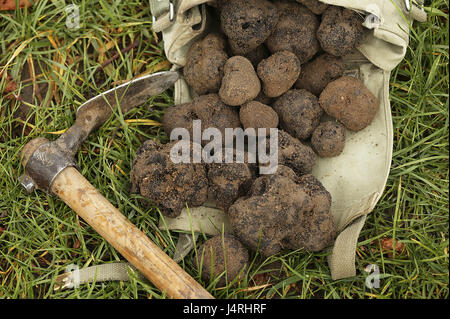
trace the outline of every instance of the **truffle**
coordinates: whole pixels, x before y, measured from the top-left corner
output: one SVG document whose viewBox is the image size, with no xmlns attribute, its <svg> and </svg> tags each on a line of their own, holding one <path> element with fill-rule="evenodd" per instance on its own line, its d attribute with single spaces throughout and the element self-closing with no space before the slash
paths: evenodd
<svg viewBox="0 0 450 319">
<path fill-rule="evenodd" d="M 362 81 L 356 78 L 348 76 L 344 76 L 328 84 L 321 94 L 319 100 L 320 106 L 324 109 L 326 113 L 340 121 L 348 129 L 352 131 L 359 131 L 365 128 L 372 122 L 379 108 L 379 102 L 373 93 L 366 87 Z"/>
<path fill-rule="evenodd" d="M 345 130 L 344 126 L 340 123 L 335 121 L 327 121 L 320 124 L 315 130 L 312 135 L 311 142 L 312 147 L 315 151 L 320 157 L 332 157 L 337 156 L 342 153 L 345 145 Z"/>
<path fill-rule="evenodd" d="M 209 190 L 217 206 L 225 211 L 241 196 L 245 196 L 250 187 L 253 180 L 253 175 L 251 170 L 246 163 L 238 163 L 234 162 L 232 163 L 213 163 L 207 165 L 208 171 L 207 175 L 209 183 Z"/>
<path fill-rule="evenodd" d="M 240 120 L 244 128 L 245 129 L 250 128 L 254 128 L 257 135 L 259 128 L 266 128 L 266 135 L 268 135 L 270 131 L 270 128 L 276 128 L 278 125 L 278 115 L 271 107 L 256 101 L 252 101 L 243 105 L 240 109 Z"/>
<path fill-rule="evenodd" d="M 130 174 L 132 187 L 131 188 L 131 193 L 137 193 L 150 200 L 157 205 L 164 216 L 173 217 L 178 216 L 186 205 L 194 207 L 200 206 L 207 200 L 208 194 L 208 182 L 204 165 L 200 164 L 180 163 L 175 163 L 171 155 L 171 150 L 175 143 L 191 143 L 184 141 L 178 141 L 163 145 L 158 142 L 152 140 L 148 140 L 137 150 L 132 169 Z"/>
<path fill-rule="evenodd" d="M 223 73 L 223 67 L 229 56 L 225 52 L 225 40 L 216 34 L 208 34 L 205 38 L 194 43 L 191 47 L 186 56 L 186 62 L 183 71 L 186 82 L 191 86 L 198 95 L 209 93 L 215 93 L 219 90 Z"/>
<path fill-rule="evenodd" d="M 319 124 L 323 111 L 318 102 L 318 98 L 311 93 L 305 90 L 300 90 L 292 89 L 285 93 L 274 102 L 272 106 L 279 116 L 281 127 L 298 139 L 305 140 L 309 138 L 314 130 Z"/>
<path fill-rule="evenodd" d="M 223 1 L 220 5 L 220 16 L 221 26 L 228 39 L 233 52 L 237 55 L 244 55 L 255 49 L 260 45 L 268 38 L 275 26 L 278 20 L 278 12 L 275 6 L 270 2 L 266 0 L 229 0 Z"/>
<path fill-rule="evenodd" d="M 258 64 L 257 73 L 262 83 L 264 94 L 269 97 L 278 97 L 290 89 L 298 78 L 301 70 L 300 62 L 294 53 L 287 51 L 280 51 L 275 53 L 268 58 L 263 60 Z"/>
<path fill-rule="evenodd" d="M 294 170 L 298 175 L 303 175 L 309 173 L 311 173 L 312 169 L 316 162 L 316 155 L 312 149 L 312 148 L 302 143 L 297 139 L 293 137 L 286 132 L 279 129 L 278 134 L 278 164 L 287 166 Z"/>
<path fill-rule="evenodd" d="M 304 5 L 315 14 L 317 15 L 321 15 L 328 7 L 330 5 L 321 2 L 317 0 L 296 0 L 299 2 L 303 4 Z"/>
<path fill-rule="evenodd" d="M 224 75 L 219 93 L 220 97 L 225 104 L 233 106 L 238 106 L 252 100 L 257 97 L 261 89 L 261 84 L 251 63 L 249 60 L 241 56 L 234 56 L 226 62 L 224 70 Z"/>
<path fill-rule="evenodd" d="M 303 66 L 299 77 L 294 86 L 299 89 L 305 89 L 318 97 L 328 83 L 342 76 L 344 71 L 344 64 L 341 57 L 336 57 L 330 54 L 326 53 L 314 59 Z"/>
<path fill-rule="evenodd" d="M 350 53 L 358 46 L 362 39 L 364 34 L 364 30 L 360 16 L 354 11 L 342 7 L 334 6 L 329 6 L 322 15 L 322 21 L 317 31 L 317 37 L 323 50 L 335 56 L 343 56 Z"/>
<path fill-rule="evenodd" d="M 163 117 L 163 126 L 166 133 L 169 137 L 173 129 L 178 128 L 183 128 L 187 129 L 191 137 L 193 136 L 193 120 L 201 120 L 202 129 L 210 128 L 211 127 L 219 129 L 224 139 L 225 135 L 225 128 L 236 128 L 241 127 L 238 110 L 223 103 L 217 94 L 212 93 L 194 98 L 192 102 L 175 106 L 168 108 Z M 207 140 L 201 143 L 206 144 Z"/>
<path fill-rule="evenodd" d="M 316 38 L 316 33 L 319 26 L 319 22 L 317 18 L 310 10 L 298 3 L 286 1 L 278 1 L 275 3 L 280 13 L 280 17 L 274 30 L 265 43 L 269 50 L 273 53 L 280 51 L 292 51 L 298 58 L 301 65 L 308 61 L 319 51 L 320 47 L 319 43 Z"/>
<path fill-rule="evenodd" d="M 254 251 L 259 250 L 263 256 L 270 256 L 284 249 L 297 249 L 304 248 L 309 251 L 318 251 L 331 244 L 335 234 L 333 221 L 330 210 L 325 209 L 329 203 L 330 198 L 317 193 L 316 189 L 306 190 L 303 184 L 298 184 L 290 178 L 276 174 L 262 176 L 255 180 L 248 196 L 240 198 L 230 207 L 228 214 L 233 232 L 242 243 Z M 326 203 L 320 203 L 322 199 Z"/>
<path fill-rule="evenodd" d="M 209 282 L 220 276 L 216 285 L 223 286 L 229 283 L 243 275 L 249 261 L 249 257 L 247 249 L 233 236 L 227 233 L 224 234 L 213 237 L 200 246 L 196 257 L 194 260 L 196 266 L 201 272 L 201 276 L 205 281 Z"/>
</svg>

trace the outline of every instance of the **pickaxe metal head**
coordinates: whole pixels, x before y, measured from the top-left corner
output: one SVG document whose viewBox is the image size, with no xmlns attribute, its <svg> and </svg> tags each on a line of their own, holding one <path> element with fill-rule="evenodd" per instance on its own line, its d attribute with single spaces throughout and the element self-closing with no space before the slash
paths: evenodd
<svg viewBox="0 0 450 319">
<path fill-rule="evenodd" d="M 168 71 L 153 74 L 130 81 L 105 92 L 90 99 L 78 108 L 76 122 L 63 134 L 57 140 L 50 142 L 43 138 L 34 139 L 24 147 L 22 161 L 25 168 L 25 174 L 20 177 L 20 182 L 28 192 L 32 192 L 35 188 L 43 190 L 48 192 L 55 177 L 65 168 L 71 166 L 76 166 L 74 157 L 80 146 L 92 131 L 98 128 L 107 121 L 114 111 L 119 110 L 124 114 L 133 108 L 144 103 L 151 96 L 158 95 L 166 90 L 176 82 L 179 76 L 177 72 Z"/>
</svg>

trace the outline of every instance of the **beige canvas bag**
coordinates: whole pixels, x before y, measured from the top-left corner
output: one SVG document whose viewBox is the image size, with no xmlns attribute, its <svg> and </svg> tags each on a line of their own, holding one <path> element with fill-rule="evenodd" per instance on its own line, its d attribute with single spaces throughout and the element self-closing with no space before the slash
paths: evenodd
<svg viewBox="0 0 450 319">
<path fill-rule="evenodd" d="M 328 259 L 331 275 L 334 280 L 356 276 L 355 255 L 358 238 L 367 216 L 374 208 L 382 195 L 389 174 L 392 156 L 393 131 L 389 97 L 389 85 L 390 73 L 404 57 L 408 46 L 410 25 L 414 20 L 426 21 L 426 13 L 411 0 L 319 0 L 322 2 L 355 10 L 365 17 L 366 37 L 354 53 L 344 57 L 347 75 L 359 77 L 378 99 L 381 105 L 374 120 L 366 129 L 355 133 L 347 130 L 345 149 L 340 156 L 326 159 L 321 157 L 312 172 L 332 195 L 332 211 L 338 231 L 338 235 L 332 247 Z M 150 0 L 150 6 L 153 17 L 153 31 L 162 33 L 166 56 L 176 70 L 184 66 L 187 52 L 195 41 L 208 33 L 209 25 L 206 5 L 214 5 L 214 0 Z M 201 207 L 184 209 L 178 218 L 161 217 L 159 228 L 180 232 L 174 259 L 179 262 L 193 247 L 199 233 L 214 235 L 230 230 L 228 219 L 224 212 L 208 204 Z M 128 280 L 128 269 L 135 269 L 127 263 L 115 263 L 95 266 L 67 273 L 59 277 L 57 283 L 64 279 L 67 287 L 71 287 L 71 279 L 76 277 L 79 283 L 109 280 Z M 182 78 L 175 83 L 174 98 L 175 105 L 191 101 L 194 94 Z"/>
</svg>

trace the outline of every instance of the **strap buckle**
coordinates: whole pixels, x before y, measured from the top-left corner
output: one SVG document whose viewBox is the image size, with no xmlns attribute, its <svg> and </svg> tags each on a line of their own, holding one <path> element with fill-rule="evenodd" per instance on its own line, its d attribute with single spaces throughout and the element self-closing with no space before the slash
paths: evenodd
<svg viewBox="0 0 450 319">
<path fill-rule="evenodd" d="M 422 11 L 424 11 L 423 5 L 424 7 L 424 1 L 422 0 L 405 0 L 405 6 L 408 13 L 410 13 L 412 9 L 412 5 L 414 5 L 420 9 Z"/>
<path fill-rule="evenodd" d="M 172 22 L 174 18 L 175 12 L 175 10 L 174 5 L 172 0 L 170 0 L 169 3 L 169 21 Z M 157 19 L 156 18 L 153 14 L 152 16 L 152 23 L 155 24 Z"/>
</svg>

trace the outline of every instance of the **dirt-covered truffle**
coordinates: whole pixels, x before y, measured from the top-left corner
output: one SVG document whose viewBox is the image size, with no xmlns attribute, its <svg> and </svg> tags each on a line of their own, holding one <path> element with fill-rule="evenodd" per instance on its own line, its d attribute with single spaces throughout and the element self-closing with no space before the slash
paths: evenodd
<svg viewBox="0 0 450 319">
<path fill-rule="evenodd" d="M 182 128 L 187 129 L 192 136 L 193 121 L 198 119 L 198 115 L 194 112 L 193 103 L 185 103 L 183 104 L 175 105 L 166 109 L 163 118 L 162 122 L 164 130 L 169 137 L 170 137 L 173 129 L 178 128 Z"/>
<path fill-rule="evenodd" d="M 301 242 L 304 248 L 309 251 L 319 251 L 328 246 L 331 245 L 336 235 L 336 230 L 333 216 L 331 210 L 331 204 L 332 200 L 331 195 L 317 178 L 310 174 L 306 174 L 298 178 L 297 183 L 302 189 L 307 194 L 311 197 L 314 206 L 313 210 L 304 215 L 305 220 L 311 220 L 310 225 L 304 224 L 304 231 L 294 235 L 294 242 Z"/>
<path fill-rule="evenodd" d="M 305 89 L 318 97 L 328 83 L 342 76 L 344 71 L 344 64 L 341 57 L 336 57 L 330 54 L 326 53 L 314 59 L 303 66 L 299 77 L 294 86 L 299 89 Z"/>
<path fill-rule="evenodd" d="M 362 81 L 356 78 L 348 76 L 344 76 L 328 84 L 320 96 L 319 100 L 320 106 L 324 109 L 326 113 L 340 121 L 348 129 L 352 131 L 358 131 L 363 129 L 369 125 L 373 120 L 379 108 L 379 102 L 373 93 L 366 87 Z"/>
<path fill-rule="evenodd" d="M 233 52 L 237 55 L 244 55 L 255 49 L 267 39 L 276 25 L 279 16 L 276 7 L 270 2 L 266 0 L 229 0 L 220 2 L 220 18 L 222 30 L 228 38 Z"/>
<path fill-rule="evenodd" d="M 224 75 L 219 93 L 220 97 L 225 104 L 233 106 L 238 106 L 252 100 L 257 97 L 261 89 L 261 85 L 251 62 L 243 56 L 235 56 L 227 60 L 224 69 Z"/>
<path fill-rule="evenodd" d="M 200 246 L 196 257 L 194 260 L 197 268 L 201 268 L 201 275 L 204 281 L 210 282 L 220 276 L 221 276 L 217 283 L 217 286 L 223 286 L 244 275 L 245 270 L 249 261 L 249 257 L 247 249 L 233 236 L 227 233 L 224 234 L 213 237 Z"/>
<path fill-rule="evenodd" d="M 262 83 L 264 94 L 269 97 L 278 97 L 290 89 L 298 78 L 301 70 L 300 62 L 294 53 L 287 51 L 280 51 L 275 53 L 268 58 L 263 60 L 258 64 L 257 73 Z"/>
<path fill-rule="evenodd" d="M 280 17 L 274 30 L 266 41 L 266 45 L 272 53 L 280 51 L 291 51 L 297 56 L 301 64 L 303 64 L 310 60 L 320 49 L 320 45 L 316 38 L 316 33 L 319 26 L 318 18 L 307 8 L 298 3 L 284 0 L 274 3 L 280 11 Z"/>
<path fill-rule="evenodd" d="M 276 174 L 263 176 L 256 179 L 248 196 L 240 198 L 230 207 L 228 214 L 233 232 L 243 244 L 256 251 L 258 247 L 262 255 L 269 256 L 277 253 L 282 249 L 298 249 L 303 248 L 309 251 L 318 251 L 331 244 L 335 234 L 334 227 L 330 210 L 323 210 L 329 203 L 329 199 L 315 195 L 315 190 L 307 190 L 288 177 Z M 321 205 L 320 200 L 327 201 Z"/>
<path fill-rule="evenodd" d="M 247 163 L 213 163 L 207 165 L 207 175 L 209 182 L 209 191 L 211 192 L 212 198 L 216 204 L 216 206 L 226 211 L 240 196 L 245 196 L 248 191 L 249 190 L 253 180 L 253 176 L 252 171 Z"/>
<path fill-rule="evenodd" d="M 219 129 L 224 137 L 226 128 L 236 128 L 241 127 L 239 116 L 239 111 L 234 107 L 224 104 L 217 94 L 208 94 L 196 98 L 192 101 L 195 114 L 201 119 L 202 130 L 211 127 Z"/>
<path fill-rule="evenodd" d="M 287 166 L 294 170 L 296 174 L 301 175 L 311 173 L 312 169 L 316 162 L 316 155 L 311 147 L 302 143 L 297 139 L 293 137 L 286 132 L 279 129 L 278 134 L 278 164 Z"/>
<path fill-rule="evenodd" d="M 297 2 L 299 2 L 303 4 L 304 5 L 315 14 L 317 15 L 321 15 L 328 7 L 330 5 L 321 2 L 317 0 L 297 0 Z"/>
<path fill-rule="evenodd" d="M 319 124 L 323 111 L 318 102 L 318 98 L 309 91 L 293 89 L 288 91 L 275 101 L 272 106 L 279 116 L 281 127 L 289 133 L 298 139 L 305 140 L 309 138 L 314 130 Z"/>
<path fill-rule="evenodd" d="M 132 187 L 130 192 L 139 194 L 150 200 L 159 207 L 162 214 L 169 217 L 174 217 L 178 216 L 186 205 L 193 207 L 200 206 L 207 200 L 208 194 L 208 181 L 204 165 L 200 164 L 190 164 L 180 163 L 176 164 L 171 157 L 171 150 L 175 143 L 184 143 L 184 141 L 173 142 L 165 145 L 152 140 L 148 140 L 137 150 L 132 169 L 130 174 Z"/>
<path fill-rule="evenodd" d="M 364 30 L 361 17 L 355 11 L 336 6 L 329 6 L 322 15 L 322 20 L 320 26 L 317 31 L 317 37 L 323 50 L 335 56 L 343 56 L 350 53 L 358 46 L 362 39 L 364 34 Z"/>
<path fill-rule="evenodd" d="M 236 128 L 241 127 L 238 110 L 223 103 L 217 94 L 212 93 L 194 98 L 192 102 L 171 107 L 166 110 L 163 119 L 163 126 L 166 133 L 169 137 L 173 129 L 178 128 L 184 128 L 188 130 L 192 139 L 193 133 L 193 120 L 201 120 L 201 125 L 202 129 L 213 127 L 219 129 L 224 138 L 225 128 Z M 202 142 L 206 144 L 207 140 Z"/>
<path fill-rule="evenodd" d="M 327 121 L 321 123 L 314 131 L 311 138 L 311 143 L 312 147 L 315 151 L 320 157 L 332 157 L 337 156 L 341 154 L 344 148 L 345 144 L 345 130 L 344 126 L 340 123 L 335 121 Z"/>
<path fill-rule="evenodd" d="M 276 128 L 278 125 L 278 115 L 271 107 L 256 101 L 252 101 L 243 105 L 240 109 L 240 120 L 244 128 L 245 129 L 250 128 L 254 128 L 257 135 L 259 128 L 266 128 L 266 135 L 268 135 L 271 128 Z"/>
<path fill-rule="evenodd" d="M 196 93 L 200 95 L 208 93 L 215 93 L 219 90 L 223 73 L 223 67 L 229 57 L 225 52 L 225 40 L 216 34 L 208 34 L 205 38 L 194 43 L 191 47 L 186 56 L 186 63 L 184 67 L 183 72 L 186 82 L 193 88 Z"/>
</svg>

